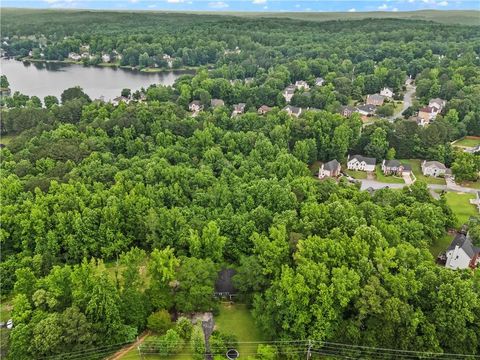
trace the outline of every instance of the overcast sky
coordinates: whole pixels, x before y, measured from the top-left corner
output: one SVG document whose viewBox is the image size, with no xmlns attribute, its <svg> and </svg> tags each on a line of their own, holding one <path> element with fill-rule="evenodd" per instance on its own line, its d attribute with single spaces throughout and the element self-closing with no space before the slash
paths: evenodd
<svg viewBox="0 0 480 360">
<path fill-rule="evenodd" d="M 288 11 L 322 12 L 329 11 L 407 11 L 425 9 L 450 10 L 480 9 L 480 0 L 370 0 L 366 1 L 336 0 L 299 0 L 295 1 L 287 0 L 225 0 L 221 1 L 209 0 L 1 0 L 2 7 L 52 8 L 114 9 L 119 10 L 123 9 L 134 10 L 170 10 L 211 11 L 265 11 L 269 12 Z"/>
</svg>

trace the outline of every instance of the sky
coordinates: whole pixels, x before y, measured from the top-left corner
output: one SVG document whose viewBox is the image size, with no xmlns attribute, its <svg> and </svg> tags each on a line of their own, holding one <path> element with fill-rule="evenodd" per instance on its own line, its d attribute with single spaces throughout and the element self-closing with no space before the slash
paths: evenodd
<svg viewBox="0 0 480 360">
<path fill-rule="evenodd" d="M 329 12 L 333 11 L 348 12 L 377 11 L 408 11 L 425 9 L 448 10 L 464 10 L 473 9 L 480 10 L 480 0 L 357 0 L 226 0 L 221 1 L 213 0 L 0 0 L 1 7 L 52 8 L 133 10 L 206 11 L 239 11 L 272 12 Z"/>
</svg>

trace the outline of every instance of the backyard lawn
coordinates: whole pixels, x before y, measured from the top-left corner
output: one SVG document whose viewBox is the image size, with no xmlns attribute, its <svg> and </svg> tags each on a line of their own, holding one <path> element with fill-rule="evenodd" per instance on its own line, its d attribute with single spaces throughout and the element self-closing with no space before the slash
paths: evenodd
<svg viewBox="0 0 480 360">
<path fill-rule="evenodd" d="M 445 195 L 446 197 L 447 203 L 451 208 L 454 213 L 457 217 L 457 221 L 456 225 L 458 229 L 465 223 L 466 223 L 470 216 L 473 216 L 478 214 L 477 208 L 474 205 L 470 204 L 469 200 L 475 198 L 475 194 L 463 193 L 449 192 Z"/>
<path fill-rule="evenodd" d="M 453 145 L 455 145 L 465 147 L 473 147 L 479 145 L 480 145 L 480 137 L 465 137 L 453 143 Z"/>
<path fill-rule="evenodd" d="M 367 172 L 363 171 L 359 171 L 347 170 L 345 167 L 345 170 L 342 170 L 344 173 L 356 179 L 367 179 Z M 343 169 L 343 166 L 342 167 Z"/>
<path fill-rule="evenodd" d="M 393 176 L 385 176 L 382 171 L 381 169 L 381 165 L 380 164 L 376 166 L 376 170 L 375 172 L 376 176 L 376 180 L 385 183 L 405 183 L 403 179 L 404 178 Z"/>
<path fill-rule="evenodd" d="M 431 245 L 429 249 L 433 257 L 436 258 L 440 253 L 445 251 L 448 247 L 453 239 L 453 235 L 449 234 L 445 234 L 445 235 L 433 244 Z"/>
<path fill-rule="evenodd" d="M 259 330 L 257 329 L 252 316 L 245 304 L 235 304 L 231 305 L 227 303 L 222 303 L 220 306 L 220 314 L 215 319 L 216 329 L 226 333 L 234 334 L 239 342 L 253 342 L 250 344 L 239 344 L 240 359 L 245 358 L 249 355 L 255 355 L 257 346 L 254 342 L 259 342 L 264 340 Z"/>
<path fill-rule="evenodd" d="M 421 168 L 421 164 L 422 160 L 416 159 L 406 159 L 404 160 L 400 160 L 403 164 L 411 164 L 413 173 L 418 181 L 423 181 L 429 184 L 436 184 L 445 185 L 445 181 L 443 178 L 427 177 L 423 175 Z"/>
</svg>

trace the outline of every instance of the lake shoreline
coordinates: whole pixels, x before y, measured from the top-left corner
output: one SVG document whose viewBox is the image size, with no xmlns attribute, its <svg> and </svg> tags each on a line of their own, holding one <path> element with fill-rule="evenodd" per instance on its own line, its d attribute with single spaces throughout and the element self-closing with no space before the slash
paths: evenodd
<svg viewBox="0 0 480 360">
<path fill-rule="evenodd" d="M 139 69 L 135 67 L 127 66 L 123 66 L 117 63 L 101 63 L 94 65 L 87 65 L 80 61 L 68 60 L 53 60 L 35 59 L 28 57 L 17 59 L 13 57 L 1 57 L 7 59 L 11 59 L 22 62 L 30 62 L 50 64 L 80 65 L 87 67 L 96 67 L 103 68 L 107 67 L 114 68 L 118 68 L 126 70 L 135 72 L 148 73 L 166 73 L 174 71 L 196 71 L 201 67 L 195 66 L 189 67 L 171 68 L 167 69 L 163 68 L 147 68 Z M 211 68 L 208 65 L 207 68 Z"/>
</svg>

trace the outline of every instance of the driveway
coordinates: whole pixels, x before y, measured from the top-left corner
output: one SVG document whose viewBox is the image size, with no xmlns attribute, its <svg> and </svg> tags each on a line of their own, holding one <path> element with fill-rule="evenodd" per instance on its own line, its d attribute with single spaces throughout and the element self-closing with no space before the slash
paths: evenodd
<svg viewBox="0 0 480 360">
<path fill-rule="evenodd" d="M 410 81 L 406 81 L 406 91 L 404 95 L 402 109 L 395 113 L 390 117 L 388 119 L 389 121 L 393 121 L 397 118 L 402 117 L 402 113 L 409 107 L 412 105 L 412 97 L 416 90 L 416 86 L 412 85 Z"/>
<path fill-rule="evenodd" d="M 448 176 L 445 178 L 446 182 L 446 186 L 447 190 L 455 192 L 471 193 L 476 194 L 479 190 L 462 186 L 455 183 L 455 181 L 450 177 Z"/>
</svg>

